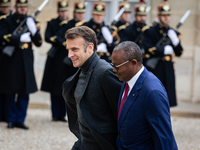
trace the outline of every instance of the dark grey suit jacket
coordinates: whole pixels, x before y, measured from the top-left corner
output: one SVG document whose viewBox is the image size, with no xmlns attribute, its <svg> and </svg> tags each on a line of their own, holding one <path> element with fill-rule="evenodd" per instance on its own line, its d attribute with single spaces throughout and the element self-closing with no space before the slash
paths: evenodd
<svg viewBox="0 0 200 150">
<path fill-rule="evenodd" d="M 121 82 L 118 80 L 117 76 L 113 73 L 111 65 L 104 60 L 100 59 L 96 53 L 95 56 L 89 68 L 87 76 L 85 81 L 86 85 L 82 91 L 81 95 L 80 107 L 83 118 L 85 123 L 88 127 L 92 135 L 99 145 L 103 150 L 112 150 L 117 149 L 116 145 L 117 131 L 117 110 L 118 98 L 121 86 Z M 79 69 L 76 74 L 66 80 L 63 85 L 63 96 L 67 105 L 67 112 L 69 123 L 69 127 L 72 133 L 79 139 L 78 142 L 80 144 L 81 139 L 77 117 L 76 100 L 75 102 L 74 93 L 75 89 L 81 70 Z"/>
</svg>

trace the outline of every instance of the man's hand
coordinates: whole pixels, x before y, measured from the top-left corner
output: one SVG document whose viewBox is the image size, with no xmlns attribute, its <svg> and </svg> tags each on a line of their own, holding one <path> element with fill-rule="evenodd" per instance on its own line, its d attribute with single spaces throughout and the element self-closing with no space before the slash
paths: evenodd
<svg viewBox="0 0 200 150">
<path fill-rule="evenodd" d="M 23 33 L 20 37 L 20 42 L 31 42 L 30 32 L 26 32 L 28 33 Z"/>
<path fill-rule="evenodd" d="M 26 23 L 28 27 L 29 30 L 33 36 L 34 36 L 37 31 L 36 25 L 34 19 L 32 17 L 28 17 L 26 21 Z"/>
<path fill-rule="evenodd" d="M 169 29 L 167 34 L 168 34 L 169 37 L 172 42 L 172 43 L 175 47 L 179 44 L 179 40 L 177 35 L 175 31 L 173 29 Z"/>
</svg>

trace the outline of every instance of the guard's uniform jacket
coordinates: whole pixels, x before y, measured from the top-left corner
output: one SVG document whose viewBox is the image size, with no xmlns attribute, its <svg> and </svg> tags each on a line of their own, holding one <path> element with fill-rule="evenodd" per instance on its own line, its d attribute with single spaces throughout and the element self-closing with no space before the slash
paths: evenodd
<svg viewBox="0 0 200 150">
<path fill-rule="evenodd" d="M 6 19 L 3 27 L 5 31 L 5 32 L 3 36 L 3 40 L 1 41 L 0 42 L 6 42 L 7 45 L 10 45 L 15 46 L 15 50 L 12 56 L 10 57 L 3 55 L 0 65 L 0 93 L 6 94 L 23 93 L 28 94 L 37 91 L 37 88 L 34 74 L 33 63 L 33 56 L 32 43 L 21 43 L 20 40 L 20 35 L 12 35 L 12 33 L 18 26 L 22 20 L 19 19 L 16 13 Z M 37 47 L 41 46 L 42 42 L 41 36 L 39 32 L 39 30 L 38 29 L 34 36 L 31 36 L 32 41 Z"/>
<path fill-rule="evenodd" d="M 66 48 L 66 43 L 65 34 L 67 30 L 71 28 L 76 27 L 83 25 L 86 21 L 85 20 L 79 21 L 78 21 L 74 19 L 70 20 L 68 23 L 62 24 L 58 32 L 57 33 L 57 41 L 59 42 L 60 46 L 64 48 L 65 50 Z"/>
<path fill-rule="evenodd" d="M 132 41 L 139 45 L 141 49 L 142 47 L 142 45 L 141 45 L 143 38 L 143 34 L 146 29 L 147 25 L 146 27 L 146 24 L 140 24 L 135 21 L 136 22 L 134 22 L 127 27 L 123 29 L 119 29 L 119 35 L 120 35 L 121 42 L 126 41 Z M 120 30 L 121 30 L 123 31 L 121 31 L 120 33 Z"/>
<path fill-rule="evenodd" d="M 3 48 L 4 47 L 6 43 L 4 42 L 3 35 L 5 34 L 5 30 L 3 26 L 4 23 L 7 17 L 10 17 L 6 15 L 1 12 L 0 13 L 0 42 L 1 40 L 0 47 L 0 63 L 1 61 L 1 56 Z"/>
<path fill-rule="evenodd" d="M 51 44 L 56 48 L 55 54 L 52 58 L 48 55 L 45 67 L 42 83 L 41 88 L 42 91 L 50 92 L 52 94 L 58 96 L 62 96 L 62 85 L 65 80 L 66 79 L 71 76 L 75 73 L 77 69 L 75 69 L 69 59 L 68 57 L 68 59 L 70 64 L 66 64 L 64 61 L 67 56 L 67 53 L 65 41 L 61 43 L 59 42 L 60 37 L 57 36 L 57 34 L 62 26 L 67 24 L 68 22 L 67 20 L 61 21 L 58 16 L 58 18 L 48 21 L 47 27 L 45 33 L 45 41 Z"/>
<path fill-rule="evenodd" d="M 110 62 L 110 55 L 112 52 L 112 48 L 108 47 L 108 44 L 106 42 L 101 31 L 101 29 L 104 25 L 105 27 L 105 23 L 103 22 L 100 24 L 95 23 L 92 18 L 91 20 L 83 24 L 83 25 L 87 26 L 93 30 L 96 34 L 98 42 L 98 45 L 102 43 L 105 43 L 107 46 L 107 48 L 108 52 L 106 53 L 98 52 L 98 54 L 100 58 L 105 60 L 109 62 Z"/>
<path fill-rule="evenodd" d="M 177 104 L 176 100 L 175 83 L 175 77 L 173 63 L 172 59 L 172 55 L 164 55 L 164 47 L 167 45 L 163 45 L 166 40 L 165 40 L 159 45 L 157 45 L 157 44 L 163 36 L 166 36 L 168 31 L 171 27 L 163 27 L 158 24 L 156 24 L 156 25 L 145 31 L 144 38 L 142 44 L 145 50 L 144 60 L 144 64 L 147 68 L 149 70 L 153 72 L 161 81 L 165 87 L 168 95 L 169 101 L 170 106 L 176 106 Z M 174 54 L 177 56 L 181 56 L 183 49 L 179 41 L 179 44 L 175 47 L 171 44 L 172 48 L 173 46 Z M 155 65 L 155 68 L 150 67 L 152 63 L 153 61 Z M 179 38 L 180 33 L 176 32 Z"/>
<path fill-rule="evenodd" d="M 101 28 L 106 25 L 105 24 L 103 21 L 101 24 L 98 24 L 93 21 L 93 20 L 92 18 L 91 20 L 83 24 L 83 25 L 87 26 L 93 30 L 96 34 L 98 42 L 98 46 L 99 44 L 104 42 L 104 38 L 101 32 Z"/>
<path fill-rule="evenodd" d="M 126 27 L 131 24 L 129 22 L 125 22 L 120 20 L 118 22 L 113 25 L 117 27 L 117 28 L 121 27 L 121 29 L 125 29 L 123 28 Z M 121 26 L 126 25 L 123 27 Z"/>
<path fill-rule="evenodd" d="M 2 25 L 3 25 L 7 17 L 10 17 L 6 15 L 1 12 L 0 13 L 0 42 L 1 40 L 0 45 L 0 64 L 3 56 L 2 53 L 2 51 L 5 46 L 6 42 L 3 42 L 4 28 Z M 6 123 L 7 119 L 7 114 L 6 99 L 6 95 L 1 93 L 0 94 L 0 122 L 3 121 L 5 121 Z"/>
<path fill-rule="evenodd" d="M 128 22 L 124 22 L 120 20 L 115 24 L 113 25 L 117 28 L 118 34 L 120 38 L 120 43 L 122 41 L 121 38 L 125 38 L 122 36 L 124 36 L 123 33 L 124 35 L 124 30 L 131 24 Z"/>
</svg>

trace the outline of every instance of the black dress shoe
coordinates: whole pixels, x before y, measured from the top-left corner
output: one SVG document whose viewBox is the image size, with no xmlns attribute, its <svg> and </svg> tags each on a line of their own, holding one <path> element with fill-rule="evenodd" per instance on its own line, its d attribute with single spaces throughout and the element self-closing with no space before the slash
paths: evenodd
<svg viewBox="0 0 200 150">
<path fill-rule="evenodd" d="M 15 127 L 27 130 L 30 129 L 23 123 L 15 123 Z"/>
<path fill-rule="evenodd" d="M 8 122 L 7 128 L 12 129 L 15 127 L 15 123 L 13 122 Z"/>
</svg>

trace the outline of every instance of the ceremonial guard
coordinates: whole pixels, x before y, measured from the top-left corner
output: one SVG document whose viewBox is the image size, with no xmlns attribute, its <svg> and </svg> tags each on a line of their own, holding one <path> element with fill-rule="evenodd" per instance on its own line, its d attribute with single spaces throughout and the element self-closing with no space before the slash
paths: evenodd
<svg viewBox="0 0 200 150">
<path fill-rule="evenodd" d="M 67 30 L 73 27 L 77 27 L 82 25 L 87 21 L 85 20 L 84 20 L 86 9 L 85 2 L 81 1 L 79 2 L 75 2 L 74 5 L 74 10 L 73 15 L 74 13 L 74 18 L 72 19 L 67 23 L 62 25 L 59 30 L 57 34 L 57 41 L 59 42 L 60 46 L 64 48 L 65 50 L 66 48 L 66 43 L 65 34 Z"/>
<path fill-rule="evenodd" d="M 49 21 L 48 22 L 47 27 L 45 33 L 45 41 L 51 44 L 52 46 L 50 50 L 48 52 L 44 73 L 41 86 L 41 91 L 45 91 L 50 93 L 51 107 L 52 117 L 52 121 L 61 121 L 66 122 L 65 115 L 66 117 L 66 111 L 65 104 L 64 100 L 62 96 L 62 85 L 65 80 L 66 79 L 71 76 L 76 72 L 76 69 L 73 67 L 71 62 L 67 62 L 68 64 L 65 63 L 64 59 L 67 55 L 67 50 L 59 43 L 58 38 L 56 35 L 58 32 L 61 26 L 68 23 L 68 2 L 66 1 L 58 1 L 58 7 L 57 5 L 58 13 L 58 17 Z"/>
<path fill-rule="evenodd" d="M 119 12 L 124 6 L 125 9 L 121 16 L 120 15 L 119 21 L 114 24 L 117 28 L 122 29 L 123 29 L 131 24 L 129 22 L 131 12 L 130 7 L 130 3 L 127 2 L 127 0 L 125 1 L 120 3 L 119 6 Z M 124 25 L 126 26 L 123 26 Z"/>
<path fill-rule="evenodd" d="M 130 7 L 130 3 L 129 3 L 126 1 L 122 2 L 119 4 L 119 11 L 124 7 L 125 9 L 121 16 L 120 15 L 119 21 L 114 24 L 114 25 L 117 29 L 119 35 L 120 37 L 121 33 L 123 34 L 124 29 L 130 25 L 130 22 L 129 21 L 131 12 Z"/>
<path fill-rule="evenodd" d="M 104 59 L 109 62 L 110 60 L 110 54 L 113 52 L 109 52 L 107 48 L 107 44 L 108 45 L 113 43 L 113 38 L 110 31 L 109 31 L 107 27 L 106 28 L 102 28 L 106 26 L 105 25 L 104 21 L 103 21 L 105 17 L 106 7 L 106 3 L 101 2 L 101 0 L 99 2 L 95 2 L 93 6 L 92 15 L 92 19 L 89 21 L 83 24 L 83 25 L 87 26 L 93 30 L 96 34 L 98 42 L 97 51 L 97 52 L 100 57 L 100 58 Z"/>
<path fill-rule="evenodd" d="M 41 36 L 37 27 L 40 27 L 31 16 L 27 16 L 28 4 L 28 0 L 17 0 L 15 5 L 16 7 L 16 12 L 5 20 L 4 30 L 6 34 L 2 36 L 7 46 L 3 50 L 3 56 L 0 65 L 0 93 L 5 94 L 8 108 L 8 128 L 10 129 L 16 127 L 24 129 L 29 129 L 24 123 L 29 100 L 29 94 L 37 91 L 37 87 L 34 74 L 33 63 L 33 58 L 32 41 L 37 47 L 41 46 L 42 42 Z M 24 33 L 20 31 L 23 30 L 23 26 L 28 28 L 28 32 L 24 31 Z M 19 28 L 19 26 L 22 21 L 25 23 Z"/>
<path fill-rule="evenodd" d="M 10 0 L 0 0 L 0 41 L 3 41 L 4 29 L 2 25 L 2 23 L 3 25 L 5 20 L 10 14 L 11 4 Z M 3 121 L 7 122 L 7 112 L 6 99 L 5 95 L 0 93 L 0 122 Z M 2 52 L 2 51 L 5 45 L 5 42 L 1 42 L 0 45 L 0 62 L 1 64 Z"/>
<path fill-rule="evenodd" d="M 176 96 L 175 81 L 175 76 L 173 62 L 172 57 L 175 53 L 176 56 L 181 56 L 183 49 L 180 42 L 180 33 L 175 30 L 169 26 L 170 14 L 170 9 L 171 11 L 170 5 L 166 2 L 164 3 L 159 5 L 158 8 L 158 20 L 159 22 L 154 26 L 153 26 L 145 32 L 144 36 L 143 45 L 145 49 L 145 53 L 144 64 L 147 68 L 147 69 L 151 71 L 158 77 L 165 87 L 168 95 L 169 101 L 170 106 L 176 106 L 177 104 Z"/>
<path fill-rule="evenodd" d="M 134 10 L 134 14 L 135 20 L 132 24 L 127 27 L 124 27 L 124 30 L 120 32 L 120 28 L 119 30 L 119 34 L 121 41 L 132 41 L 139 45 L 142 50 L 142 46 L 141 43 L 143 38 L 143 34 L 144 32 L 148 27 L 145 22 L 146 22 L 146 16 L 147 14 L 146 9 L 146 5 L 145 5 L 143 0 L 140 0 L 140 4 L 135 5 Z"/>
</svg>

